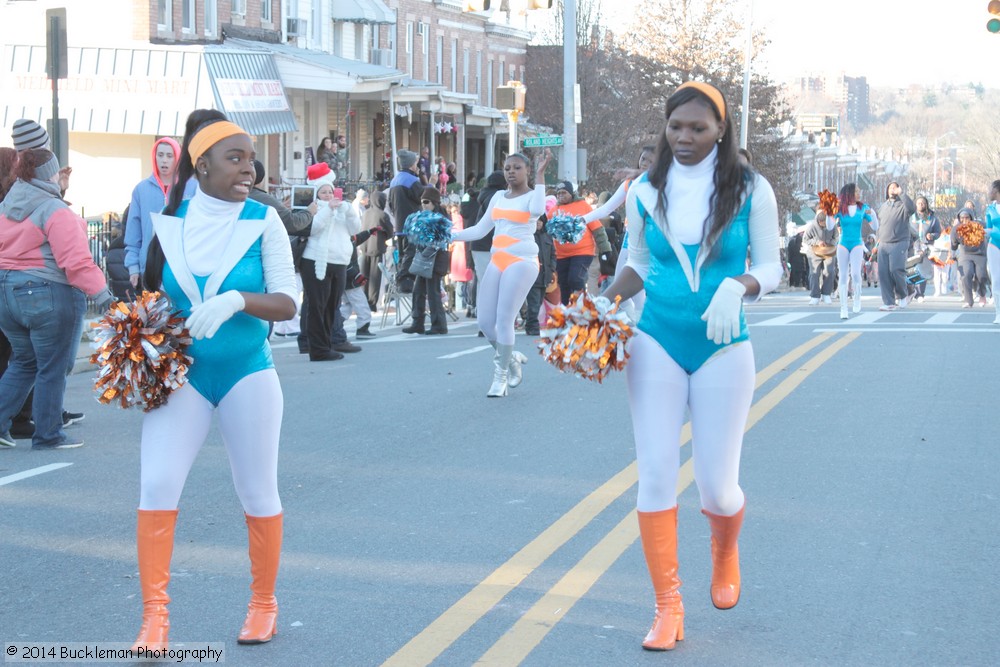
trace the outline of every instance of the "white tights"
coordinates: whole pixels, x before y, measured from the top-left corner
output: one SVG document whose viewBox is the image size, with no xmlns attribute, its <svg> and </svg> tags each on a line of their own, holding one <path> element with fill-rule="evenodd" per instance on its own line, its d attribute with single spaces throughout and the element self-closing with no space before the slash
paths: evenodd
<svg viewBox="0 0 1000 667">
<path fill-rule="evenodd" d="M 477 321 L 480 329 L 488 340 L 493 341 L 501 345 L 513 345 L 515 337 L 515 318 L 538 275 L 538 266 L 535 260 L 516 261 L 501 272 L 495 264 L 490 263 L 483 275 L 477 294 Z"/>
<path fill-rule="evenodd" d="M 652 337 L 637 330 L 630 344 L 631 358 L 626 368 L 638 468 L 638 488 L 637 509 L 642 512 L 653 512 L 673 508 L 677 503 L 677 487 L 680 463 L 680 434 L 688 408 L 692 429 L 692 454 L 695 480 L 699 490 L 702 508 L 716 515 L 731 516 L 743 507 L 744 497 L 738 478 L 743 435 L 755 385 L 755 367 L 752 347 L 749 341 L 731 346 L 712 358 L 689 376 Z"/>
<path fill-rule="evenodd" d="M 852 283 L 855 299 L 860 300 L 862 268 L 864 259 L 864 245 L 859 245 L 848 251 L 843 245 L 837 245 L 837 259 L 839 278 L 839 289 L 841 308 L 846 310 L 848 301 L 848 275 Z"/>
<path fill-rule="evenodd" d="M 213 412 L 217 412 L 221 434 L 227 451 L 235 488 L 247 515 L 265 517 L 277 515 L 282 511 L 277 485 L 277 464 L 279 435 L 283 411 L 283 398 L 276 371 L 271 368 L 244 377 L 229 391 L 216 408 L 188 383 L 173 392 L 166 404 L 148 413 L 143 420 L 141 447 L 141 484 L 139 510 L 172 510 L 177 508 L 186 478 L 209 431 Z"/>
<path fill-rule="evenodd" d="M 991 282 L 991 293 L 997 306 L 997 312 L 1000 313 L 1000 282 L 1000 248 L 988 242 L 987 249 L 987 258 L 988 270 Z"/>
</svg>

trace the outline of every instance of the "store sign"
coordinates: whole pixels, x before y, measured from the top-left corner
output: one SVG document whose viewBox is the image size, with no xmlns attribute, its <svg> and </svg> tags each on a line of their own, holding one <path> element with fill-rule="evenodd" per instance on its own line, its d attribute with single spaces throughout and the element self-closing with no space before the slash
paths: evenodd
<svg viewBox="0 0 1000 667">
<path fill-rule="evenodd" d="M 280 80 L 262 80 L 222 79 L 216 78 L 215 83 L 221 105 L 225 110 L 232 113 L 241 112 L 285 111 L 289 108 L 282 84 Z"/>
</svg>

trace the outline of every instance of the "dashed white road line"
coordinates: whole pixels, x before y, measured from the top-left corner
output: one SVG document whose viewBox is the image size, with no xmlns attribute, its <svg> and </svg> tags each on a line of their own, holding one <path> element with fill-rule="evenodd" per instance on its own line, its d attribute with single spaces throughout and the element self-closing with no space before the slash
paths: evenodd
<svg viewBox="0 0 1000 667">
<path fill-rule="evenodd" d="M 451 359 L 467 355 L 476 353 L 484 350 L 491 349 L 491 345 L 485 345 L 483 346 L 479 346 L 458 352 L 437 357 L 437 359 Z"/>
<path fill-rule="evenodd" d="M 21 480 L 49 472 L 73 465 L 71 462 L 65 462 L 61 463 L 55 463 L 42 466 L 24 471 L 3 477 L 0 477 L 0 486 L 6 485 Z"/>
</svg>

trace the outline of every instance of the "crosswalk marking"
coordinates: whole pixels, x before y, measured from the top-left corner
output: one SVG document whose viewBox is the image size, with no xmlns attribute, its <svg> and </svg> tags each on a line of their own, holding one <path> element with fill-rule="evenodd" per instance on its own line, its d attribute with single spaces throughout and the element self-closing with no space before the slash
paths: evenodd
<svg viewBox="0 0 1000 667">
<path fill-rule="evenodd" d="M 947 325 L 956 322 L 961 315 L 961 313 L 954 313 L 946 312 L 944 313 L 936 313 L 923 324 L 930 325 Z"/>
<path fill-rule="evenodd" d="M 808 312 L 802 312 L 798 313 L 786 313 L 755 324 L 755 326 L 777 326 L 786 325 L 801 319 L 808 317 L 814 313 Z"/>
<path fill-rule="evenodd" d="M 850 325 L 865 325 L 872 324 L 886 317 L 890 313 L 874 311 L 876 312 L 864 312 L 850 318 Z"/>
</svg>

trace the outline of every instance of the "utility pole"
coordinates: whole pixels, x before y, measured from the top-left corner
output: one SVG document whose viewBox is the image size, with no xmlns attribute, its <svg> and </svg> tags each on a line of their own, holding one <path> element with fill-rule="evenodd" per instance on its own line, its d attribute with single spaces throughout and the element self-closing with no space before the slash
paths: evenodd
<svg viewBox="0 0 1000 667">
<path fill-rule="evenodd" d="M 576 186 L 578 177 L 577 160 L 577 132 L 575 106 L 575 94 L 577 78 L 576 0 L 564 0 L 563 26 L 564 30 L 563 111 L 563 146 L 560 167 L 563 179 L 568 180 Z"/>
<path fill-rule="evenodd" d="M 749 106 L 752 52 L 752 26 L 753 0 L 747 0 L 746 35 L 746 39 L 744 59 L 744 76 L 742 96 L 742 107 L 740 133 L 740 147 L 746 150 L 748 143 L 748 126 L 750 111 Z"/>
</svg>

